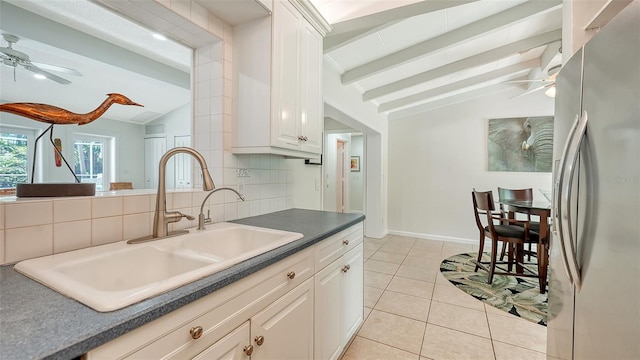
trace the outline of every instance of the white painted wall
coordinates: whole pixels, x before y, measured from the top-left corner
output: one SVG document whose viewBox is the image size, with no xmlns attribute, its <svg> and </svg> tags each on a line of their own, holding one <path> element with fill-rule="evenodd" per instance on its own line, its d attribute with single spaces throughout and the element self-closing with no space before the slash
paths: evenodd
<svg viewBox="0 0 640 360">
<path fill-rule="evenodd" d="M 363 212 L 364 208 L 363 198 L 364 196 L 364 178 L 366 162 L 364 156 L 363 150 L 364 150 L 363 135 L 351 135 L 351 148 L 350 146 L 351 156 L 360 156 L 360 172 L 350 172 L 349 193 L 349 212 Z"/>
<path fill-rule="evenodd" d="M 481 98 L 424 113 L 390 121 L 389 128 L 389 232 L 436 239 L 477 242 L 478 232 L 473 215 L 471 193 L 473 188 L 480 190 L 493 190 L 497 198 L 497 186 L 512 188 L 529 187 L 551 190 L 552 185 L 552 173 L 531 173 L 487 172 L 487 141 L 488 119 L 493 118 L 553 115 L 554 101 L 540 92 L 510 100 L 516 93 L 513 89 Z M 534 197 L 542 196 L 538 191 L 534 191 Z"/>
<path fill-rule="evenodd" d="M 385 236 L 387 232 L 387 186 L 386 175 L 387 171 L 388 125 L 387 116 L 379 113 L 374 105 L 362 101 L 362 94 L 352 86 L 346 86 L 342 85 L 339 72 L 332 63 L 325 58 L 323 66 L 323 96 L 325 104 L 325 115 L 341 122 L 361 132 L 367 136 L 366 156 L 368 160 L 366 173 L 367 181 L 365 208 L 366 219 L 364 225 L 365 236 L 380 238 Z"/>
</svg>

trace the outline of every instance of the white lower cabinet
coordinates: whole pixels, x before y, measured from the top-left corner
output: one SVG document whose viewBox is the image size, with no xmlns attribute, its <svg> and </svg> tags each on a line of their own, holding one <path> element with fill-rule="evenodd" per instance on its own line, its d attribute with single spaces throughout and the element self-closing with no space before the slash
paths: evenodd
<svg viewBox="0 0 640 360">
<path fill-rule="evenodd" d="M 216 359 L 235 360 L 239 359 L 308 360 L 337 359 L 363 320 L 363 226 L 359 223 L 308 248 L 286 258 L 130 332 L 85 354 L 84 360 L 109 359 Z"/>
<path fill-rule="evenodd" d="M 362 322 L 364 309 L 363 302 L 363 244 L 360 243 L 316 274 L 315 279 L 316 294 L 315 299 L 316 303 L 315 310 L 315 345 L 314 360 L 328 360 L 338 359 L 351 338 L 355 333 Z"/>
<path fill-rule="evenodd" d="M 312 359 L 313 349 L 313 279 L 309 279 L 294 289 L 223 338 L 212 345 L 196 356 L 192 360 L 237 360 L 250 358 L 258 360 L 265 359 L 290 359 L 294 360 L 303 359 Z"/>
<path fill-rule="evenodd" d="M 237 329 L 216 342 L 192 359 L 195 360 L 243 360 L 248 358 L 253 350 L 253 348 L 250 344 L 250 326 L 249 321 L 247 321 Z"/>
<path fill-rule="evenodd" d="M 314 293 L 313 280 L 309 279 L 256 315 L 251 318 L 251 333 L 254 349 L 252 359 L 259 360 L 263 359 L 286 360 L 313 359 L 313 319 Z"/>
<path fill-rule="evenodd" d="M 345 273 L 342 290 L 343 305 L 342 314 L 342 343 L 343 347 L 347 345 L 352 336 L 356 333 L 363 320 L 364 312 L 364 297 L 363 288 L 364 284 L 363 263 L 363 245 L 361 242 L 357 247 L 349 251 L 344 257 L 345 267 L 349 270 Z"/>
</svg>

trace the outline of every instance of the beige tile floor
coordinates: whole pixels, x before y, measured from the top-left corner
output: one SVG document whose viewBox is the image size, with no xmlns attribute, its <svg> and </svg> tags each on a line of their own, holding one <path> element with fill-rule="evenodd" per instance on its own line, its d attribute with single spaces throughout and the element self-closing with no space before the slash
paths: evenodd
<svg viewBox="0 0 640 360">
<path fill-rule="evenodd" d="M 397 359 L 434 360 L 479 359 L 546 360 L 546 328 L 494 308 L 466 294 L 448 282 L 439 272 L 439 265 L 442 259 L 458 253 L 477 251 L 477 246 L 390 235 L 382 239 L 365 238 L 364 248 L 365 320 L 352 343 L 343 356 L 342 360 L 367 359 L 393 360 Z"/>
</svg>

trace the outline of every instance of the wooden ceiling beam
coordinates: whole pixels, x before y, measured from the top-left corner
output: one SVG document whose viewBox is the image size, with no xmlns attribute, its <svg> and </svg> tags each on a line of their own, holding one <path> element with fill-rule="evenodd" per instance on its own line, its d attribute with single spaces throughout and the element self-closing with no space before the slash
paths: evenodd
<svg viewBox="0 0 640 360">
<path fill-rule="evenodd" d="M 413 60 L 451 47 L 455 45 L 478 37 L 482 35 L 505 27 L 532 16 L 549 11 L 562 5 L 559 0 L 550 1 L 528 1 L 520 5 L 516 6 L 440 35 L 396 52 L 361 65 L 347 71 L 341 77 L 343 85 L 349 84 L 359 80 L 396 67 Z"/>
<path fill-rule="evenodd" d="M 560 40 L 561 38 L 561 28 L 518 41 L 463 59 L 390 83 L 379 87 L 368 90 L 363 93 L 363 100 L 367 101 L 402 90 L 414 86 L 445 76 L 464 70 L 487 64 L 488 63 L 502 59 L 506 57 Z"/>
</svg>

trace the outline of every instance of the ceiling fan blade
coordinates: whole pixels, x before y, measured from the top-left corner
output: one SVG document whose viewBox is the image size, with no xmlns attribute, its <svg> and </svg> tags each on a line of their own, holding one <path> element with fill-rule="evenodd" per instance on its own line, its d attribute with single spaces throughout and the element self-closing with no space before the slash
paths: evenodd
<svg viewBox="0 0 640 360">
<path fill-rule="evenodd" d="M 66 85 L 71 83 L 70 81 L 58 76 L 41 69 L 38 67 L 31 64 L 26 64 L 25 63 L 24 68 L 37 74 L 39 74 L 45 76 L 45 77 L 58 83 Z"/>
<path fill-rule="evenodd" d="M 60 72 L 72 75 L 78 76 L 82 76 L 82 74 L 78 71 L 74 69 L 54 65 L 35 62 L 32 61 L 31 63 L 36 66 L 42 69 L 52 71 Z"/>
<path fill-rule="evenodd" d="M 0 47 L 0 53 L 1 53 L 9 57 L 14 58 L 20 60 L 29 61 L 29 56 L 26 54 L 22 52 L 13 49 L 9 47 Z"/>
<path fill-rule="evenodd" d="M 530 94 L 537 91 L 544 89 L 548 87 L 553 86 L 556 84 L 554 83 L 550 83 L 552 84 L 547 84 L 533 89 L 525 92 L 523 93 L 510 98 L 510 100 L 513 99 L 526 95 Z"/>
</svg>

